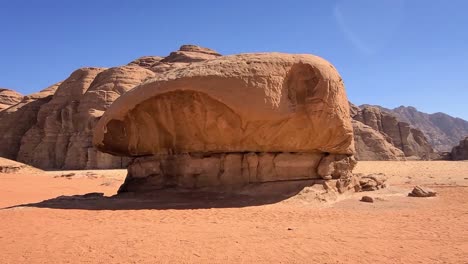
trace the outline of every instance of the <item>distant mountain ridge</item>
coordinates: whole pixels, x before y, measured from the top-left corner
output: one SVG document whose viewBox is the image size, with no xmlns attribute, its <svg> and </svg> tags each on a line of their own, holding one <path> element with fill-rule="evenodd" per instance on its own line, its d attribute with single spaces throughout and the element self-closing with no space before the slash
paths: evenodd
<svg viewBox="0 0 468 264">
<path fill-rule="evenodd" d="M 384 111 L 389 112 L 395 116 L 400 120 L 408 123 L 412 126 L 422 131 L 426 136 L 429 142 L 437 151 L 448 152 L 464 138 L 468 135 L 468 121 L 460 118 L 453 117 L 447 114 L 439 112 L 438 113 L 430 114 L 422 112 L 411 106 L 402 106 L 392 109 L 385 108 L 377 105 L 363 105 L 360 107 L 371 106 L 377 107 Z"/>
</svg>

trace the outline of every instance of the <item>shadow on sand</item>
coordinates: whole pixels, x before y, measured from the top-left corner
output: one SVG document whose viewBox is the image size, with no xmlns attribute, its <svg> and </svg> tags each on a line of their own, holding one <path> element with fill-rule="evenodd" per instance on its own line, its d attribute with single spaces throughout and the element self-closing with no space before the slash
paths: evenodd
<svg viewBox="0 0 468 264">
<path fill-rule="evenodd" d="M 36 203 L 23 204 L 1 209 L 8 209 L 20 207 L 30 207 L 60 209 L 101 210 L 143 210 L 154 209 L 158 210 L 173 209 L 198 209 L 221 208 L 237 208 L 251 206 L 257 206 L 277 203 L 287 199 L 298 194 L 305 189 L 314 190 L 315 197 L 315 189 L 323 191 L 322 184 L 316 184 L 315 186 L 313 181 L 289 181 L 287 182 L 273 182 L 249 186 L 238 192 L 228 192 L 222 193 L 218 192 L 188 191 L 173 189 L 160 190 L 149 193 L 138 194 L 132 193 L 124 193 L 109 197 L 104 196 L 103 193 L 90 193 L 83 195 L 61 196 Z"/>
</svg>

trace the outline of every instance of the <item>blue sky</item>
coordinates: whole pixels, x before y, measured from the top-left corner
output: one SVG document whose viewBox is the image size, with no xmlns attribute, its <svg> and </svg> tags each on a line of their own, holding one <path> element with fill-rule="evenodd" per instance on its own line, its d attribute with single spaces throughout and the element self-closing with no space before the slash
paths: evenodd
<svg viewBox="0 0 468 264">
<path fill-rule="evenodd" d="M 412 105 L 425 112 L 444 112 L 468 120 L 468 14 L 468 1 L 458 0 L 445 1 L 429 0 L 333 0 L 247 1 L 150 1 L 86 0 L 74 1 L 50 0 L 32 1 L 0 1 L 0 87 L 11 88 L 26 94 L 37 91 L 66 78 L 75 69 L 86 66 L 102 66 L 107 67 L 121 65 L 143 55 L 166 55 L 183 44 L 196 44 L 212 48 L 223 54 L 232 54 L 244 52 L 273 51 L 296 53 L 312 53 L 325 58 L 335 65 L 343 77 L 350 100 L 356 104 L 378 104 L 391 108 L 403 105 Z"/>
</svg>

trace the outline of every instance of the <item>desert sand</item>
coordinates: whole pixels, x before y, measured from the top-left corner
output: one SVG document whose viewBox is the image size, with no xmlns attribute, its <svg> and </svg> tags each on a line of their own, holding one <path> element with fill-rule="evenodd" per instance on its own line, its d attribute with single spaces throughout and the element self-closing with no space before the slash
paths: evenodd
<svg viewBox="0 0 468 264">
<path fill-rule="evenodd" d="M 205 200 L 190 203 L 191 197 L 182 202 L 162 200 L 142 200 L 132 197 L 117 199 L 107 197 L 114 195 L 125 177 L 126 170 L 62 171 L 42 171 L 24 169 L 16 173 L 0 173 L 0 263 L 468 263 L 468 162 L 430 161 L 359 162 L 355 173 L 385 173 L 389 178 L 389 187 L 375 192 L 358 193 L 344 197 L 335 202 L 319 202 L 308 197 L 306 193 L 272 202 L 265 202 L 244 198 L 243 203 L 231 202 L 229 197 L 217 197 L 216 201 Z M 438 192 L 438 196 L 431 198 L 407 198 L 407 193 L 417 184 L 429 187 Z M 365 194 L 374 197 L 375 203 L 363 203 L 358 200 Z M 101 191 L 106 197 L 95 195 L 69 197 Z"/>
</svg>

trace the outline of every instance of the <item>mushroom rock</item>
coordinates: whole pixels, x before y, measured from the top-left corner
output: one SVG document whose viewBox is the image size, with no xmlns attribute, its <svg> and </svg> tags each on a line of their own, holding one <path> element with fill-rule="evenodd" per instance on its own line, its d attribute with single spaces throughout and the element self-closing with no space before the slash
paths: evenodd
<svg viewBox="0 0 468 264">
<path fill-rule="evenodd" d="M 353 133 L 348 102 L 341 77 L 333 66 L 323 59 L 312 55 L 299 55 L 276 53 L 245 54 L 222 56 L 209 50 L 183 46 L 179 52 L 205 54 L 205 60 L 172 69 L 146 81 L 119 97 L 105 112 L 94 128 L 93 144 L 98 150 L 115 155 L 135 157 L 128 169 L 128 176 L 120 191 L 139 191 L 175 187 L 192 189 L 205 187 L 228 188 L 263 182 L 308 179 L 333 179 L 350 177 L 355 163 Z"/>
</svg>

